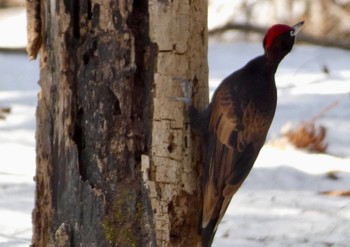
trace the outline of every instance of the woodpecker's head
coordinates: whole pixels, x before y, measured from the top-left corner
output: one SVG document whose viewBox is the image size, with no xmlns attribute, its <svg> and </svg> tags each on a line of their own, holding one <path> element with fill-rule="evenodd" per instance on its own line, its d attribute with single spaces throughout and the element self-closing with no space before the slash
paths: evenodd
<svg viewBox="0 0 350 247">
<path fill-rule="evenodd" d="M 291 26 L 280 24 L 276 24 L 269 28 L 264 38 L 263 43 L 264 50 L 266 55 L 271 58 L 275 58 L 279 60 L 283 58 L 287 54 L 290 52 L 293 46 L 295 37 L 300 30 L 304 23 L 303 21 Z"/>
</svg>

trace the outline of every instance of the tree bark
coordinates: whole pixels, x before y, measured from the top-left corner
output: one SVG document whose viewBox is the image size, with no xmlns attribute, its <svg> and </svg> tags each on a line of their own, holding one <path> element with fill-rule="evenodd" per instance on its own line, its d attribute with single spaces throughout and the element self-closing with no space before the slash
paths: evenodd
<svg viewBox="0 0 350 247">
<path fill-rule="evenodd" d="M 62 0 L 52 1 L 28 0 L 28 55 L 34 59 L 40 49 L 40 91 L 37 112 L 37 147 L 36 200 L 33 215 L 34 229 L 33 246 L 200 246 L 200 237 L 197 228 L 201 204 L 201 175 L 200 144 L 191 135 L 185 103 L 178 98 L 191 97 L 198 108 L 202 108 L 208 103 L 207 70 L 207 32 L 206 28 L 207 0 L 180 1 L 132 1 L 92 0 L 68 1 Z"/>
</svg>

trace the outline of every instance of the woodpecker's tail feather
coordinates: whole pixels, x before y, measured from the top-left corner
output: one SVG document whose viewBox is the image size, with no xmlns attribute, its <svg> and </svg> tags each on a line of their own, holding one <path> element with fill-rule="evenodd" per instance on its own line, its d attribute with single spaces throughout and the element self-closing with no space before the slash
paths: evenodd
<svg viewBox="0 0 350 247">
<path fill-rule="evenodd" d="M 216 231 L 215 227 L 215 223 L 213 222 L 211 222 L 206 226 L 207 227 L 202 229 L 202 247 L 211 247 Z"/>
</svg>

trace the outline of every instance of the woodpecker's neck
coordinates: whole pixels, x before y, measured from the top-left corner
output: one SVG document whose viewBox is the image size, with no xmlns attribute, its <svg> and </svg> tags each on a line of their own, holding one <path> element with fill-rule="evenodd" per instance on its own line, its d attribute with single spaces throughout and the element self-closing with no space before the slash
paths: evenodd
<svg viewBox="0 0 350 247">
<path fill-rule="evenodd" d="M 280 63 L 283 59 L 288 53 L 279 53 L 265 52 L 264 57 L 265 55 L 266 61 L 266 68 L 271 72 L 274 74 L 275 74 Z"/>
<path fill-rule="evenodd" d="M 286 33 L 276 38 L 272 44 L 270 46 L 266 47 L 264 42 L 264 55 L 266 59 L 268 65 L 274 72 L 275 73 L 277 69 L 279 64 L 283 59 L 292 49 L 294 42 L 294 36 L 290 36 L 289 32 L 286 32 Z"/>
</svg>

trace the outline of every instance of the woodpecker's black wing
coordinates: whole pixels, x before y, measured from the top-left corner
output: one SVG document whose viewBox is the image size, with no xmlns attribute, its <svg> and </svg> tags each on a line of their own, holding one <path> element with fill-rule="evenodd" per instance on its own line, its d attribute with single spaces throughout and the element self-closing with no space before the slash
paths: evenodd
<svg viewBox="0 0 350 247">
<path fill-rule="evenodd" d="M 267 132 L 273 117 L 274 109 L 272 114 L 261 113 L 258 108 L 254 99 L 245 82 L 236 82 L 242 77 L 240 76 L 241 70 L 225 79 L 216 91 L 213 97 L 209 110 L 209 120 L 207 126 L 206 139 L 204 183 L 203 194 L 202 232 L 203 242 L 203 246 L 210 246 L 211 241 L 232 197 L 237 191 L 249 173 L 265 140 Z"/>
</svg>

